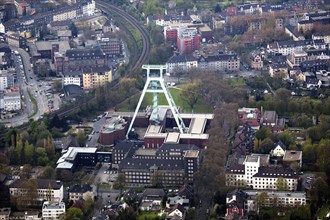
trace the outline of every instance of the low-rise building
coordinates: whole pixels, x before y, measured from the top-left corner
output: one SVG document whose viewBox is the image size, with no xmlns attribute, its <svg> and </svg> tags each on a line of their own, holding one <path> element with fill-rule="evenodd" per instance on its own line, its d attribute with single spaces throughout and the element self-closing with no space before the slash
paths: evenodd
<svg viewBox="0 0 330 220">
<path fill-rule="evenodd" d="M 11 212 L 11 208 L 0 208 L 0 220 L 9 220 L 10 214 Z"/>
<path fill-rule="evenodd" d="M 21 110 L 21 97 L 19 92 L 8 92 L 4 94 L 3 100 L 4 110 L 7 111 L 17 111 Z"/>
<path fill-rule="evenodd" d="M 42 219 L 45 220 L 49 220 L 65 218 L 64 217 L 66 211 L 64 202 L 53 202 L 45 201 L 42 208 Z"/>
<path fill-rule="evenodd" d="M 46 179 L 35 179 L 36 188 L 36 192 L 35 192 L 37 196 L 33 199 L 38 205 L 42 205 L 42 202 L 47 201 L 59 201 L 59 202 L 63 200 L 63 185 L 61 181 L 52 180 Z M 26 196 L 30 194 L 27 193 L 34 193 L 29 190 L 32 183 L 29 180 L 25 179 L 18 179 L 13 182 L 9 187 L 10 198 L 11 202 L 15 202 L 15 200 L 19 200 L 21 201 L 25 199 L 27 199 L 28 202 L 30 198 L 26 198 Z"/>
<path fill-rule="evenodd" d="M 226 199 L 226 205 L 227 207 L 226 216 L 232 216 L 237 215 L 242 217 L 246 216 L 251 212 L 259 212 L 259 207 L 297 207 L 302 206 L 306 204 L 306 193 L 304 192 L 279 191 L 267 190 L 260 191 L 254 190 L 243 190 L 235 189 L 235 190 L 227 194 Z M 258 195 L 259 197 L 261 193 L 265 199 L 261 200 L 258 200 Z"/>
<path fill-rule="evenodd" d="M 71 186 L 68 192 L 69 192 L 69 200 L 75 202 L 75 201 L 79 201 L 81 199 L 85 200 L 89 198 L 92 198 L 90 199 L 94 200 L 93 188 L 90 185 L 86 184 L 80 185 L 76 184 L 76 185 Z"/>
<path fill-rule="evenodd" d="M 289 167 L 293 164 L 297 164 L 301 169 L 302 165 L 302 151 L 290 150 L 286 150 L 283 157 L 283 165 Z"/>
<path fill-rule="evenodd" d="M 110 83 L 112 80 L 112 70 L 109 68 L 103 67 L 105 68 L 91 68 L 90 71 L 83 71 L 82 77 L 83 81 L 83 88 L 86 89 L 91 89 L 96 88 L 96 87 L 105 85 L 106 83 Z"/>
</svg>

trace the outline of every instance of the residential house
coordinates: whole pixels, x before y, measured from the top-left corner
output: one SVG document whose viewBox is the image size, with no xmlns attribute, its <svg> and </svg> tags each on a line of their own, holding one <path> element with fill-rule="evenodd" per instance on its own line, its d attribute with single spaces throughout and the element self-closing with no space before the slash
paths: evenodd
<svg viewBox="0 0 330 220">
<path fill-rule="evenodd" d="M 142 199 L 141 201 L 140 210 L 145 211 L 160 211 L 162 202 L 165 195 L 165 193 L 163 189 L 151 188 L 146 188 L 142 194 Z"/>
<path fill-rule="evenodd" d="M 259 70 L 263 68 L 263 61 L 260 55 L 258 54 L 252 54 L 251 57 L 251 67 L 252 69 L 256 69 Z"/>
<path fill-rule="evenodd" d="M 248 195 L 243 191 L 239 189 L 235 189 L 235 190 L 229 193 L 227 193 L 226 200 L 226 216 L 240 216 L 242 217 L 246 215 L 247 214 L 245 208 L 245 203 L 248 197 Z"/>
<path fill-rule="evenodd" d="M 79 185 L 77 184 L 72 186 L 71 186 L 68 191 L 69 193 L 69 200 L 74 202 L 79 200 L 81 199 L 86 200 L 89 198 L 91 198 L 93 200 L 94 200 L 94 196 L 92 187 L 90 185 L 86 184 Z"/>
<path fill-rule="evenodd" d="M 305 51 L 301 50 L 295 50 L 289 55 L 288 56 L 288 63 L 291 68 L 295 67 L 299 67 L 301 63 L 302 63 L 307 60 L 307 53 Z"/>
<path fill-rule="evenodd" d="M 231 151 L 232 153 L 235 152 L 239 153 L 240 155 L 244 155 L 247 153 L 252 151 L 253 150 L 254 142 L 255 130 L 253 130 L 249 123 L 244 123 L 243 125 L 239 127 L 235 135 L 235 138 L 233 142 Z"/>
<path fill-rule="evenodd" d="M 259 130 L 260 129 L 261 121 L 261 111 L 257 108 L 248 108 L 244 107 L 238 109 L 238 114 L 240 122 L 240 124 L 243 124 L 248 123 L 251 127 L 251 128 L 255 130 Z"/>
<path fill-rule="evenodd" d="M 172 74 L 172 73 L 187 72 L 191 70 L 199 68 L 198 67 L 198 59 L 191 55 L 186 55 L 174 54 L 166 63 L 166 72 Z"/>
<path fill-rule="evenodd" d="M 9 219 L 11 212 L 11 208 L 0 208 L 0 219 L 3 220 L 9 220 Z"/>
<path fill-rule="evenodd" d="M 93 67 L 95 68 L 90 68 L 90 70 L 86 69 L 82 70 L 82 80 L 83 88 L 86 89 L 92 89 L 97 87 L 106 85 L 106 83 L 110 83 L 112 80 L 112 72 L 111 68 L 107 67 L 103 67 L 97 68 L 99 67 Z"/>
<path fill-rule="evenodd" d="M 181 197 L 181 196 L 178 195 L 173 197 L 168 197 L 168 198 L 166 202 L 166 207 L 168 208 L 172 207 L 177 204 L 179 204 L 186 208 L 189 208 L 190 200 L 186 198 Z"/>
<path fill-rule="evenodd" d="M 235 54 L 219 54 L 217 55 L 209 56 L 200 58 L 198 64 L 199 69 L 207 71 L 238 71 L 240 67 L 240 61 L 239 57 Z"/>
<path fill-rule="evenodd" d="M 169 209 L 167 213 L 168 213 L 167 216 L 171 219 L 175 218 L 176 219 L 184 219 L 185 217 L 185 210 L 183 206 L 179 204 L 177 204 L 175 205 Z"/>
<path fill-rule="evenodd" d="M 233 216 L 233 215 L 245 217 L 251 212 L 259 212 L 260 205 L 268 207 L 298 207 L 306 204 L 306 192 L 279 191 L 269 190 L 258 191 L 260 190 L 243 190 L 235 189 L 235 190 L 227 194 L 226 199 L 226 203 L 227 209 L 226 216 Z M 262 201 L 264 204 L 258 204 L 258 196 L 264 192 L 266 200 Z"/>
<path fill-rule="evenodd" d="M 330 31 L 328 30 L 329 31 L 319 32 L 313 33 L 312 38 L 314 40 L 324 40 L 325 43 L 329 45 L 330 43 Z"/>
<path fill-rule="evenodd" d="M 273 144 L 272 149 L 270 153 L 271 156 L 276 157 L 283 157 L 285 154 L 285 152 L 287 148 L 281 141 L 277 141 L 279 142 Z"/>
<path fill-rule="evenodd" d="M 46 201 L 43 203 L 42 210 L 42 219 L 45 220 L 50 220 L 64 218 L 66 210 L 65 207 L 65 203 L 63 202 L 54 202 Z"/>
</svg>

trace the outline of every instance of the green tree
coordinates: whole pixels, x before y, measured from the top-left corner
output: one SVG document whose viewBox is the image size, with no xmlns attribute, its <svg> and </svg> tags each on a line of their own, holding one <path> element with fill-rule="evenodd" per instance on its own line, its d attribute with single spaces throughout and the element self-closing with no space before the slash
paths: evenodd
<svg viewBox="0 0 330 220">
<path fill-rule="evenodd" d="M 330 140 L 328 139 L 322 139 L 319 144 L 317 148 L 317 166 L 321 169 L 319 170 L 324 171 L 328 173 L 329 173 L 330 167 L 330 156 L 329 158 L 330 152 Z"/>
<path fill-rule="evenodd" d="M 42 175 L 43 178 L 48 179 L 54 179 L 55 175 L 55 171 L 54 168 L 50 166 L 46 166 L 43 170 Z"/>
<path fill-rule="evenodd" d="M 195 81 L 192 83 L 184 85 L 180 93 L 180 98 L 182 99 L 188 104 L 192 111 L 193 111 L 195 106 L 198 102 L 201 97 L 200 88 L 200 81 Z"/>
<path fill-rule="evenodd" d="M 33 161 L 34 153 L 34 146 L 27 141 L 25 141 L 24 148 L 24 150 L 25 162 L 30 164 L 34 164 L 34 159 Z"/>
<path fill-rule="evenodd" d="M 82 210 L 78 208 L 70 207 L 72 208 L 69 208 L 66 212 L 65 216 L 65 220 L 82 220 L 84 218 L 84 214 Z"/>
<path fill-rule="evenodd" d="M 113 188 L 115 189 L 119 189 L 121 192 L 125 186 L 126 182 L 125 174 L 121 173 L 119 173 L 117 178 L 115 182 L 114 183 Z"/>
<path fill-rule="evenodd" d="M 313 219 L 312 216 L 310 208 L 310 205 L 306 204 L 307 205 L 301 206 L 295 209 L 291 215 L 290 219 L 303 220 L 308 220 Z"/>
<path fill-rule="evenodd" d="M 88 195 L 84 202 L 83 207 L 83 212 L 86 216 L 86 213 L 88 213 L 92 210 L 94 203 L 94 201 L 92 197 L 90 196 L 92 195 Z"/>
<path fill-rule="evenodd" d="M 275 185 L 277 190 L 283 191 L 287 191 L 289 189 L 287 180 L 282 177 L 280 177 L 276 180 Z"/>
<path fill-rule="evenodd" d="M 265 192 L 261 192 L 261 193 L 257 195 L 256 200 L 257 206 L 260 208 L 266 207 L 268 203 L 269 197 L 267 193 Z"/>
<path fill-rule="evenodd" d="M 86 137 L 85 133 L 83 129 L 80 129 L 77 134 L 77 140 L 80 147 L 84 147 L 86 144 Z"/>
<path fill-rule="evenodd" d="M 29 164 L 25 164 L 21 170 L 20 177 L 24 179 L 29 179 L 31 177 L 32 171 L 32 166 Z"/>
</svg>

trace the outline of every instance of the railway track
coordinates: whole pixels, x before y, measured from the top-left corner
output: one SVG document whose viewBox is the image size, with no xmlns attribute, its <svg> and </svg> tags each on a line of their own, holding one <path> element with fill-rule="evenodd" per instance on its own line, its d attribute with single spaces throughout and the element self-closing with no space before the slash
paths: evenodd
<svg viewBox="0 0 330 220">
<path fill-rule="evenodd" d="M 96 6 L 104 12 L 111 15 L 113 17 L 120 17 L 125 20 L 134 28 L 139 32 L 142 40 L 142 50 L 138 57 L 136 61 L 132 66 L 130 70 L 130 72 L 140 69 L 142 65 L 146 63 L 149 57 L 150 47 L 150 41 L 148 33 L 135 18 L 124 11 L 106 2 L 100 0 L 96 0 Z"/>
</svg>

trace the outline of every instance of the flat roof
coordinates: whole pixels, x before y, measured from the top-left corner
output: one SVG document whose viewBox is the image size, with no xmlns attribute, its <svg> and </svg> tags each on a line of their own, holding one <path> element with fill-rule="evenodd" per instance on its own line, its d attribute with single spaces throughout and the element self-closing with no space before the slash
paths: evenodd
<svg viewBox="0 0 330 220">
<path fill-rule="evenodd" d="M 301 159 L 302 157 L 302 151 L 288 150 L 286 150 L 283 158 L 283 161 L 296 161 Z"/>
<path fill-rule="evenodd" d="M 206 125 L 207 119 L 205 118 L 192 118 L 191 122 L 190 123 L 189 129 L 189 133 L 196 134 L 200 134 L 204 133 L 204 130 Z"/>
<path fill-rule="evenodd" d="M 160 133 L 162 128 L 162 126 L 158 125 L 149 125 L 147 131 L 148 135 L 150 133 Z"/>
<path fill-rule="evenodd" d="M 210 120 L 214 118 L 214 114 L 197 114 L 193 113 L 195 114 L 189 113 L 180 113 L 181 118 L 204 118 Z"/>
<path fill-rule="evenodd" d="M 67 160 L 74 160 L 78 152 L 79 153 L 95 153 L 97 149 L 98 148 L 86 147 L 69 147 L 67 152 L 65 153 L 58 159 L 57 164 L 62 163 Z"/>
<path fill-rule="evenodd" d="M 180 135 L 180 133 L 176 132 L 171 132 L 169 133 L 168 133 L 166 138 L 164 142 L 165 143 L 179 143 Z"/>
<path fill-rule="evenodd" d="M 306 198 L 306 193 L 301 191 L 280 191 L 262 190 L 264 191 L 256 190 L 245 190 L 243 191 L 249 195 L 249 196 L 254 197 L 255 197 L 262 192 L 266 192 L 270 197 L 275 196 L 279 198 L 287 197 L 300 198 Z"/>
<path fill-rule="evenodd" d="M 253 155 L 255 156 L 249 155 L 247 155 L 246 158 L 246 162 L 258 162 L 259 158 L 259 156 Z"/>
<path fill-rule="evenodd" d="M 135 151 L 135 155 L 144 156 L 155 156 L 158 149 L 147 149 L 139 148 Z"/>
<path fill-rule="evenodd" d="M 199 151 L 197 150 L 188 150 L 187 152 L 186 150 L 185 157 L 193 158 L 197 158 L 199 154 Z"/>
<path fill-rule="evenodd" d="M 60 163 L 59 163 L 56 168 L 59 169 L 71 169 L 73 166 L 73 164 L 69 162 L 65 161 Z"/>
<path fill-rule="evenodd" d="M 191 134 L 183 133 L 185 134 L 180 134 L 180 138 L 185 139 L 200 139 L 207 140 L 209 136 L 209 134 Z"/>
</svg>

